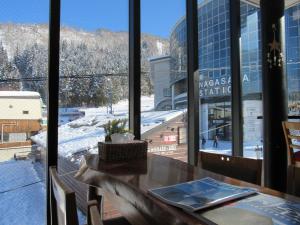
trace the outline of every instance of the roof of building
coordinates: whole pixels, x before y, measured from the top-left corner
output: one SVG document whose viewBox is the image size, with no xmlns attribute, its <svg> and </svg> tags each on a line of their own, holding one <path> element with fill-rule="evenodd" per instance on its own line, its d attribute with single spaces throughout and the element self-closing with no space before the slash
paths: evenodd
<svg viewBox="0 0 300 225">
<path fill-rule="evenodd" d="M 285 9 L 287 9 L 294 6 L 300 2 L 297 0 L 285 0 Z M 179 18 L 175 24 L 173 26 L 170 32 L 170 35 L 172 35 L 172 34 L 176 28 L 182 21 L 186 19 L 186 15 L 183 15 L 183 16 Z M 243 2 L 254 5 L 254 6 L 259 7 L 260 7 L 260 0 L 242 0 L 242 2 Z M 202 1 L 198 1 L 198 9 L 202 7 L 204 5 L 213 0 L 200 0 Z"/>
<path fill-rule="evenodd" d="M 157 61 L 167 59 L 169 59 L 171 57 L 168 55 L 165 56 L 153 57 L 149 59 L 150 63 L 152 61 Z"/>
<path fill-rule="evenodd" d="M 0 98 L 7 97 L 36 97 L 40 98 L 40 94 L 38 92 L 28 91 L 0 91 Z"/>
</svg>

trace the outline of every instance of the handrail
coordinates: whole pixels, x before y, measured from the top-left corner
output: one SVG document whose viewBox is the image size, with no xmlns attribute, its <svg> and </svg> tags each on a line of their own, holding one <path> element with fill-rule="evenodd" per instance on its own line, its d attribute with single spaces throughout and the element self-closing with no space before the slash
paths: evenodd
<svg viewBox="0 0 300 225">
<path fill-rule="evenodd" d="M 210 133 L 209 132 L 225 127 L 230 126 L 231 126 L 231 124 L 228 124 L 221 126 L 207 130 L 207 131 L 200 132 L 200 134 Z"/>
</svg>

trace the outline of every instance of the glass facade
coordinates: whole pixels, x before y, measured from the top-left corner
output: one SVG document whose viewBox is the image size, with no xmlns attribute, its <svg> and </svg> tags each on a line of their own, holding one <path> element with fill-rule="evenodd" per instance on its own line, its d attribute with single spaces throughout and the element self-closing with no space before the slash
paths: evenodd
<svg viewBox="0 0 300 225">
<path fill-rule="evenodd" d="M 147 39 L 147 35 L 142 35 L 141 44 L 141 69 L 142 73 L 141 82 L 141 128 L 142 138 L 148 142 L 148 152 L 187 161 L 187 107 L 186 100 L 187 84 L 186 80 L 187 62 L 186 42 L 187 36 L 186 21 L 183 16 L 186 11 L 185 0 L 172 1 L 172 4 L 167 4 L 160 6 L 160 9 L 149 10 L 153 5 L 153 1 L 143 0 L 141 3 L 141 28 L 142 34 L 154 23 L 153 15 L 156 14 L 156 20 L 162 20 L 175 17 L 167 12 L 176 12 L 177 16 L 169 25 L 164 27 L 168 32 L 165 38 L 157 41 L 161 47 L 154 51 L 152 50 L 151 55 L 143 54 L 144 50 L 143 42 Z M 143 78 L 150 72 L 151 84 L 154 94 L 153 98 L 154 102 L 149 101 L 152 96 L 146 96 Z M 153 128 L 154 123 L 158 124 L 160 120 L 164 122 L 158 127 Z M 170 37 L 169 34 L 173 27 L 174 30 Z M 176 100 L 176 108 L 172 106 Z M 155 28 L 150 35 L 156 32 Z M 173 97 L 175 93 L 175 100 Z"/>
<path fill-rule="evenodd" d="M 231 86 L 230 43 L 230 25 L 229 2 L 228 0 L 214 0 L 212 1 L 203 1 L 198 7 L 198 20 L 199 42 L 199 55 L 200 95 L 201 110 L 200 111 L 200 130 L 202 143 L 201 147 L 204 149 L 208 147 L 209 143 L 204 143 L 208 140 L 214 140 L 213 148 L 226 150 L 226 153 L 231 154 L 231 96 L 230 98 Z M 226 142 L 221 142 L 221 140 Z"/>
<path fill-rule="evenodd" d="M 261 99 L 262 84 L 261 77 L 261 48 L 260 25 L 260 11 L 258 7 L 242 2 L 241 3 L 241 17 L 240 15 L 241 23 L 241 66 L 242 68 L 241 75 L 243 87 L 243 100 Z"/>
<path fill-rule="evenodd" d="M 241 1 L 240 8 L 241 32 L 240 52 L 241 52 L 241 85 L 243 128 L 243 153 L 244 157 L 261 158 L 262 156 L 263 124 L 263 120 L 258 117 L 263 115 L 262 108 L 262 81 L 261 77 L 262 73 L 261 68 L 261 54 L 260 19 L 260 11 L 258 7 Z"/>
<path fill-rule="evenodd" d="M 286 62 L 287 72 L 288 82 L 287 80 L 288 86 L 288 99 L 289 115 L 299 115 L 300 109 L 300 75 L 299 77 L 300 71 L 300 54 L 299 50 L 300 44 L 300 4 L 298 4 L 286 10 L 285 15 L 286 37 Z"/>
<path fill-rule="evenodd" d="M 218 135 L 218 139 L 224 141 L 224 146 L 219 146 L 219 150 L 227 150 L 223 152 L 230 154 L 231 144 L 231 85 L 230 52 L 230 23 L 229 0 L 204 0 L 198 2 L 198 18 L 199 52 L 200 101 L 201 103 L 200 125 L 201 141 L 214 140 L 216 135 Z M 241 1 L 240 15 L 241 23 L 241 40 L 240 44 L 241 56 L 241 76 L 243 111 L 244 155 L 252 157 L 255 152 L 255 148 L 262 148 L 262 119 L 258 119 L 262 114 L 261 43 L 260 12 L 259 7 L 245 1 Z M 300 4 L 286 9 L 285 17 L 286 29 L 286 47 L 288 83 L 289 109 L 290 114 L 296 114 L 300 112 L 299 75 L 300 71 L 299 38 Z M 182 53 L 186 46 L 186 23 L 185 16 L 178 21 L 170 35 L 171 79 L 170 85 L 172 90 L 172 106 L 174 109 L 179 108 L 184 108 L 187 103 L 187 91 L 184 87 L 186 83 L 186 68 L 183 66 L 186 61 L 186 55 Z M 244 153 L 251 148 L 252 153 Z"/>
</svg>

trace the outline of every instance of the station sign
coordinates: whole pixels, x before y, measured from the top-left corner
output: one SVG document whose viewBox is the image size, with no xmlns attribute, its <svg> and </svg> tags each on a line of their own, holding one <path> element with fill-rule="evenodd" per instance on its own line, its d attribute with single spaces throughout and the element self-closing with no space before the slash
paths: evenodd
<svg viewBox="0 0 300 225">
<path fill-rule="evenodd" d="M 206 79 L 200 80 L 199 85 L 199 89 L 200 97 L 204 97 L 223 96 L 230 95 L 231 93 L 231 77 L 229 76 L 224 76 L 224 77 L 212 79 Z M 244 74 L 243 77 L 242 82 L 250 82 L 249 78 L 247 74 Z"/>
</svg>

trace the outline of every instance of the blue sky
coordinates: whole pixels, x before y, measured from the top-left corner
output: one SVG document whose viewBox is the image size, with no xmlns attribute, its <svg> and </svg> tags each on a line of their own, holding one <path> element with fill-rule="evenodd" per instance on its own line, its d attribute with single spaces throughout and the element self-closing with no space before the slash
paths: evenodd
<svg viewBox="0 0 300 225">
<path fill-rule="evenodd" d="M 62 4 L 62 8 L 61 21 L 63 25 L 71 26 L 91 31 L 101 28 L 110 29 L 114 31 L 128 31 L 128 0 L 61 0 Z M 148 33 L 164 37 L 168 37 L 171 29 L 178 19 L 185 14 L 185 0 L 141 0 L 142 24 L 141 26 L 142 32 Z M 0 0 L 0 22 L 31 23 L 48 23 L 49 7 L 49 0 Z"/>
</svg>

